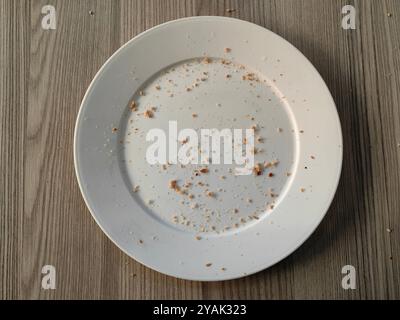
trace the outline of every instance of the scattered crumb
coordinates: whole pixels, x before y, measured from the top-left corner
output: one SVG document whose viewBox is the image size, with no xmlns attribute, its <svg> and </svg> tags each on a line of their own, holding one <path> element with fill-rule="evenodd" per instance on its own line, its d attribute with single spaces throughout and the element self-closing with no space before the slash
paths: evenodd
<svg viewBox="0 0 400 320">
<path fill-rule="evenodd" d="M 135 193 L 139 191 L 140 187 L 141 186 L 138 185 L 134 186 L 133 191 L 134 193 L 135 191 Z"/>
<path fill-rule="evenodd" d="M 207 262 L 206 267 L 211 267 L 212 265 L 212 263 L 208 263 Z"/>
<path fill-rule="evenodd" d="M 392 231 L 392 229 L 388 228 L 385 230 L 389 233 L 393 232 Z"/>
<path fill-rule="evenodd" d="M 139 95 L 141 96 L 145 96 L 145 95 L 144 91 L 140 90 L 142 91 L 139 91 Z"/>
<path fill-rule="evenodd" d="M 274 175 L 275 174 L 271 172 L 267 175 L 270 177 L 273 177 Z"/>
<path fill-rule="evenodd" d="M 246 74 L 242 76 L 243 81 L 244 80 L 253 81 L 258 80 L 254 73 L 246 73 Z"/>
<path fill-rule="evenodd" d="M 118 128 L 114 127 L 112 129 L 112 133 L 116 133 L 118 130 Z"/>
<path fill-rule="evenodd" d="M 202 63 L 207 64 L 211 63 L 212 60 L 208 57 L 204 57 L 202 60 Z"/>
<path fill-rule="evenodd" d="M 231 52 L 231 48 L 226 48 L 228 47 L 224 48 L 224 52 L 227 53 Z"/>
<path fill-rule="evenodd" d="M 228 270 L 224 267 L 221 268 L 222 271 L 225 271 Z"/>
<path fill-rule="evenodd" d="M 209 171 L 209 169 L 207 168 L 201 168 L 199 171 L 202 173 L 208 173 Z"/>
<path fill-rule="evenodd" d="M 186 144 L 189 140 L 189 138 L 187 137 L 181 141 L 181 144 Z"/>
<path fill-rule="evenodd" d="M 161 90 L 161 86 L 160 85 L 156 85 L 155 88 L 157 90 Z"/>
<path fill-rule="evenodd" d="M 144 116 L 147 118 L 153 118 L 154 116 L 153 110 L 149 109 L 144 112 Z"/>
<path fill-rule="evenodd" d="M 257 132 L 259 130 L 259 126 L 256 124 L 255 124 L 251 126 L 251 129 L 255 131 L 253 132 Z"/>
<path fill-rule="evenodd" d="M 253 171 L 253 173 L 258 176 L 263 174 L 263 169 L 264 169 L 262 165 L 258 163 L 254 166 Z"/>
<path fill-rule="evenodd" d="M 203 238 L 200 236 L 196 236 L 195 239 L 197 240 L 201 240 Z"/>
<path fill-rule="evenodd" d="M 197 118 L 199 116 L 195 113 L 193 113 L 192 116 L 193 118 Z"/>
<path fill-rule="evenodd" d="M 176 189 L 178 187 L 177 184 L 177 180 L 171 180 L 169 183 L 169 188 L 174 189 Z"/>
<path fill-rule="evenodd" d="M 226 11 L 227 13 L 231 13 L 236 12 L 236 9 L 233 8 L 230 8 L 226 9 Z"/>
<path fill-rule="evenodd" d="M 215 193 L 211 191 L 209 191 L 206 193 L 208 197 L 215 197 Z"/>
<path fill-rule="evenodd" d="M 279 163 L 279 161 L 277 160 L 273 160 L 272 162 L 271 160 L 271 165 L 272 167 L 276 167 Z"/>
<path fill-rule="evenodd" d="M 301 188 L 300 190 L 301 192 L 305 192 L 307 190 L 305 188 Z"/>
<path fill-rule="evenodd" d="M 144 243 L 143 240 L 139 239 L 139 243 L 142 244 Z"/>
<path fill-rule="evenodd" d="M 135 101 L 132 101 L 130 107 L 130 108 L 132 112 L 137 111 L 137 105 Z"/>
</svg>

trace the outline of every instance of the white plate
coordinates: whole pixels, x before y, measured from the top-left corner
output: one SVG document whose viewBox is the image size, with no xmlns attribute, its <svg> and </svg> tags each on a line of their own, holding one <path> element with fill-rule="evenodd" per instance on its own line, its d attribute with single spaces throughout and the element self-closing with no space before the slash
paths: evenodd
<svg viewBox="0 0 400 320">
<path fill-rule="evenodd" d="M 103 66 L 93 80 L 83 100 L 76 124 L 74 147 L 76 172 L 83 196 L 95 220 L 111 240 L 128 255 L 152 269 L 179 278 L 208 281 L 232 279 L 251 274 L 271 266 L 290 254 L 306 240 L 322 220 L 333 198 L 340 176 L 342 157 L 342 141 L 340 125 L 334 102 L 322 78 L 306 58 L 288 42 L 266 29 L 241 20 L 219 17 L 192 17 L 169 22 L 153 28 L 139 35 L 120 48 Z M 264 171 L 262 175 L 236 176 L 230 170 L 234 165 L 209 165 L 209 173 L 194 174 L 197 166 L 169 165 L 165 170 L 159 165 L 150 165 L 146 160 L 146 150 L 152 143 L 146 141 L 146 133 L 153 128 L 168 129 L 168 121 L 176 120 L 179 128 L 235 128 L 246 129 L 257 123 L 261 142 L 255 145 L 259 151 L 255 156 L 258 162 L 279 160 L 279 164 Z M 189 181 L 188 194 L 195 196 L 182 195 L 169 188 L 170 179 L 177 179 L 180 186 Z M 153 118 L 146 118 L 142 113 L 150 107 L 156 107 Z M 129 107 L 132 99 L 138 104 L 138 111 L 132 112 Z M 203 56 L 211 57 L 210 64 L 200 60 Z M 213 192 L 214 196 L 208 198 L 206 190 Z M 132 191 L 136 185 L 140 187 L 137 192 Z"/>
</svg>

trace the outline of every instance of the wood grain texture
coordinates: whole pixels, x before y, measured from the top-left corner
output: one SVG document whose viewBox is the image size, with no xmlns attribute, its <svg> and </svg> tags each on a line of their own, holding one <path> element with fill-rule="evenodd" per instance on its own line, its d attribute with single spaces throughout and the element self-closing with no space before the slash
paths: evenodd
<svg viewBox="0 0 400 320">
<path fill-rule="evenodd" d="M 231 0 L 137 0 L 87 0 L 73 1 L 51 0 L 0 0 L 0 189 L 0 299 L 208 299 L 316 299 L 400 299 L 400 8 L 398 0 Z M 269 269 L 248 277 L 233 281 L 206 283 L 183 281 L 160 274 L 144 267 L 128 257 L 109 241 L 91 217 L 83 202 L 74 174 L 72 142 L 75 119 L 85 91 L 98 69 L 115 50 L 138 33 L 165 21 L 193 15 L 226 15 L 253 22 L 269 29 L 291 42 L 313 63 L 325 80 L 337 104 L 344 136 L 344 155 L 343 170 L 339 188 L 328 214 L 314 234 L 291 256 Z M 346 31 L 341 28 L 341 7 L 350 3 L 357 8 L 357 30 Z M 41 7 L 47 4 L 53 4 L 57 11 L 57 30 L 47 31 L 41 29 Z M 57 290 L 41 290 L 41 267 L 52 263 L 57 269 Z M 341 286 L 341 267 L 349 263 L 357 269 L 357 290 L 343 290 Z M 228 7 L 236 11 L 227 13 Z"/>
</svg>

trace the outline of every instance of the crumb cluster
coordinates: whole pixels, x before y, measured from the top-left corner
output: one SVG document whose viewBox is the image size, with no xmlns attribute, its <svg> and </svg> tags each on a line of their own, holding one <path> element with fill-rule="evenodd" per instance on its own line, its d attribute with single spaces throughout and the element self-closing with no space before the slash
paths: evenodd
<svg viewBox="0 0 400 320">
<path fill-rule="evenodd" d="M 277 204 L 280 190 L 275 190 L 269 186 L 277 181 L 286 181 L 291 175 L 290 168 L 268 150 L 269 137 L 255 113 L 244 115 L 243 119 L 238 118 L 232 118 L 232 123 L 239 120 L 246 121 L 255 134 L 254 146 L 251 151 L 258 160 L 253 167 L 253 173 L 252 178 L 262 196 L 262 201 L 259 196 L 249 197 L 243 194 L 230 195 L 233 201 L 229 201 L 226 190 L 233 184 L 240 184 L 240 178 L 236 177 L 232 169 L 221 172 L 209 165 L 200 165 L 164 164 L 159 166 L 160 177 L 170 177 L 163 182 L 163 192 L 167 192 L 169 198 L 177 204 L 162 210 L 175 210 L 169 213 L 171 223 L 194 231 L 196 240 L 200 241 L 204 238 L 203 233 L 213 232 L 217 233 L 237 229 L 252 221 L 257 221 L 267 212 L 271 212 Z M 161 104 L 154 106 L 144 103 L 142 98 L 147 96 L 156 98 L 162 95 L 171 98 L 181 95 L 187 95 L 196 99 L 198 92 L 216 76 L 213 70 L 214 65 L 223 68 L 223 78 L 231 83 L 241 82 L 255 92 L 260 86 L 269 86 L 266 79 L 230 58 L 234 50 L 226 46 L 222 51 L 223 58 L 214 58 L 206 56 L 191 62 L 187 62 L 166 71 L 164 77 L 139 90 L 129 104 L 131 118 L 126 139 L 120 142 L 127 146 L 137 137 L 144 138 L 145 133 L 140 128 L 140 120 L 149 123 L 161 118 L 159 113 L 164 112 L 165 106 Z M 187 112 L 187 117 L 193 119 L 193 123 L 201 125 L 201 120 L 211 117 L 200 110 L 194 112 L 189 107 L 181 113 Z M 280 137 L 291 134 L 290 129 L 278 127 L 279 123 L 272 130 L 276 137 Z M 186 80 L 184 85 L 177 82 L 171 75 L 178 72 Z M 153 197 L 146 203 L 153 208 L 157 208 L 157 197 Z M 190 138 L 185 138 L 178 141 L 179 145 L 187 145 Z M 215 109 L 223 108 L 223 102 L 215 101 Z M 133 187 L 133 193 L 142 192 L 138 184 Z M 255 93 L 254 98 L 263 99 L 262 95 Z M 248 144 L 247 138 L 243 138 L 243 146 Z M 272 103 L 271 98 L 267 98 L 265 104 Z M 225 203 L 225 208 L 219 209 L 220 203 Z M 310 161 L 316 159 L 315 155 L 310 155 Z M 112 128 L 113 133 L 117 132 L 119 128 Z M 301 193 L 307 192 L 305 188 L 301 188 Z M 282 100 L 286 97 L 276 97 Z M 203 150 L 199 147 L 200 155 Z M 218 183 L 214 182 L 217 176 Z M 300 130 L 300 135 L 305 132 Z M 175 178 L 170 178 L 173 173 Z M 210 267 L 212 263 L 205 265 Z"/>
</svg>

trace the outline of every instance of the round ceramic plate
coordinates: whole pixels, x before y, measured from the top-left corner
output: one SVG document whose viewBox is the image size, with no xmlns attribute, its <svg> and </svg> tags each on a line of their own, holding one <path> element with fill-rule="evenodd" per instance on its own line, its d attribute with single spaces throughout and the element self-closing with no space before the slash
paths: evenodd
<svg viewBox="0 0 400 320">
<path fill-rule="evenodd" d="M 334 102 L 322 78 L 306 58 L 288 42 L 262 27 L 236 19 L 217 17 L 194 17 L 169 22 L 153 28 L 139 35 L 120 48 L 104 65 L 95 77 L 83 100 L 76 124 L 74 147 L 76 172 L 83 196 L 95 220 L 111 240 L 128 255 L 152 269 L 179 278 L 208 281 L 238 278 L 267 268 L 289 255 L 307 239 L 323 218 L 333 198 L 340 176 L 342 157 L 342 141 L 340 124 Z"/>
</svg>

